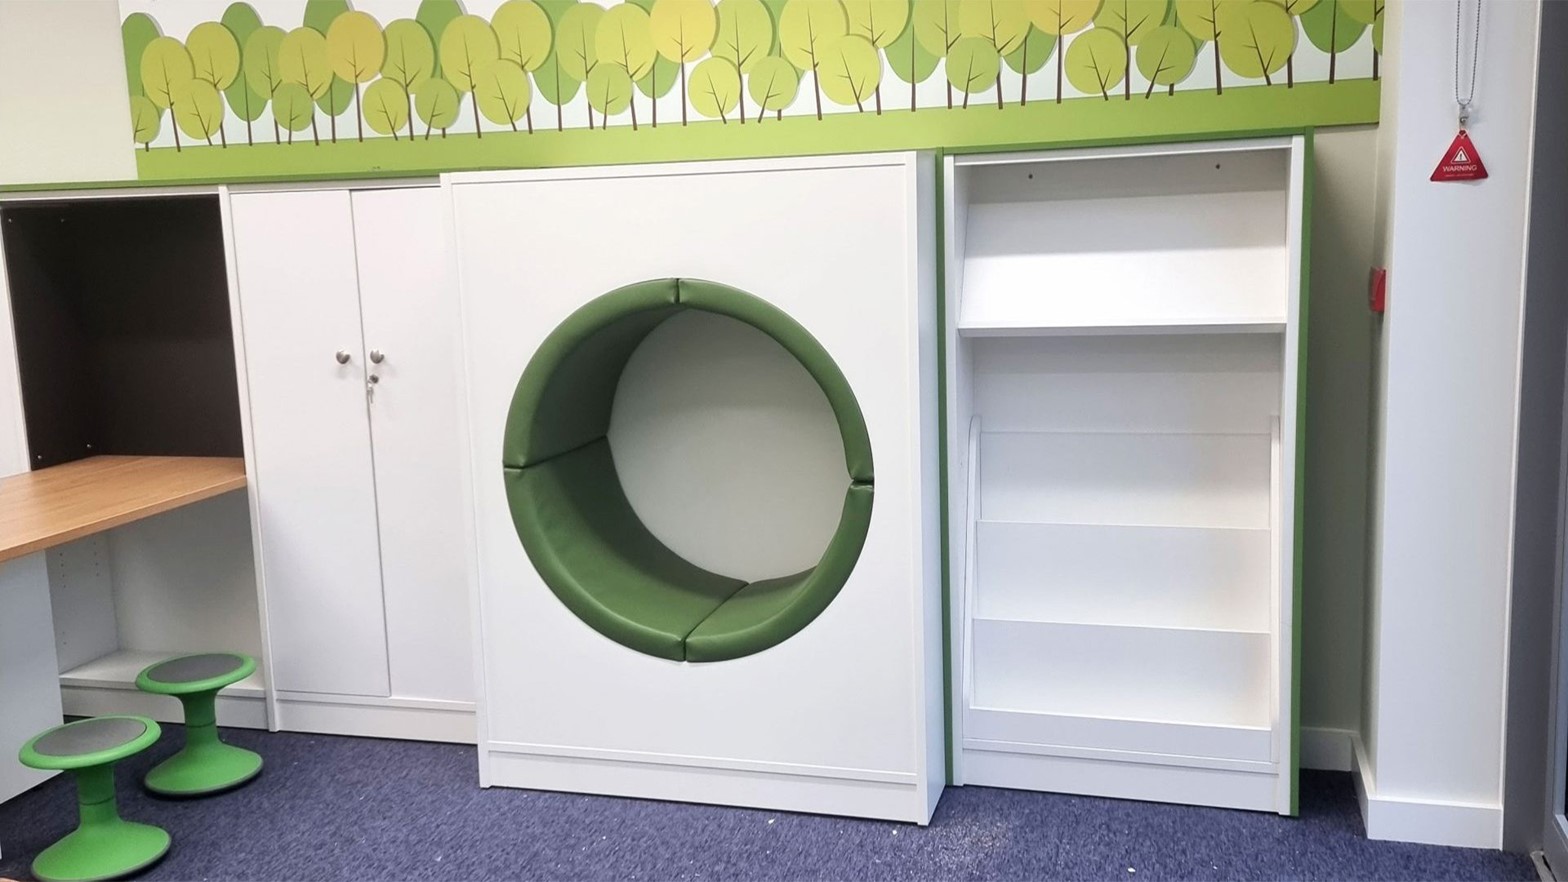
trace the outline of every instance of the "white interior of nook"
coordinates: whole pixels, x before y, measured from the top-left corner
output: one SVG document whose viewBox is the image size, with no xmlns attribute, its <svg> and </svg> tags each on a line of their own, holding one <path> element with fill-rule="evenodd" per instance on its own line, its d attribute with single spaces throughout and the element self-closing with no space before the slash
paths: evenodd
<svg viewBox="0 0 1568 882">
<path fill-rule="evenodd" d="M 1294 475 L 1296 325 L 1301 204 L 1301 147 L 1285 140 L 956 158 L 949 163 L 949 483 L 959 781 L 1286 811 L 1289 795 L 1291 522 Z"/>
<path fill-rule="evenodd" d="M 633 352 L 616 391 L 610 435 L 613 456 L 631 506 L 653 534 L 683 558 L 710 571 L 751 582 L 808 570 L 818 562 L 838 525 L 847 481 L 841 437 L 825 394 L 804 367 L 770 336 L 738 320 L 710 313 L 685 310 L 662 323 Z"/>
</svg>

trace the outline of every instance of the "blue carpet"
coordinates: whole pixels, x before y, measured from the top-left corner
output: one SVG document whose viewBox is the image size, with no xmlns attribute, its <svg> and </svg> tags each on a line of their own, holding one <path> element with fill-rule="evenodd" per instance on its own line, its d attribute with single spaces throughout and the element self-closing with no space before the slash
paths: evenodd
<svg viewBox="0 0 1568 882">
<path fill-rule="evenodd" d="M 259 778 L 239 791 L 206 800 L 170 801 L 151 798 L 133 784 L 151 765 L 174 751 L 181 737 L 169 728 L 157 746 L 119 766 L 123 815 L 163 826 L 175 837 L 172 851 L 143 879 L 448 879 L 800 880 L 889 879 L 1113 879 L 1534 880 L 1536 875 L 1527 857 L 1497 852 L 1373 842 L 1364 839 L 1349 775 L 1307 772 L 1302 781 L 1302 818 L 1290 819 L 1264 814 L 980 788 L 949 788 L 930 827 L 772 812 L 477 787 L 473 747 L 227 730 L 226 739 L 262 752 L 267 766 Z M 57 778 L 0 806 L 0 877 L 25 879 L 31 856 L 68 831 L 74 822 L 74 793 L 69 779 Z"/>
</svg>

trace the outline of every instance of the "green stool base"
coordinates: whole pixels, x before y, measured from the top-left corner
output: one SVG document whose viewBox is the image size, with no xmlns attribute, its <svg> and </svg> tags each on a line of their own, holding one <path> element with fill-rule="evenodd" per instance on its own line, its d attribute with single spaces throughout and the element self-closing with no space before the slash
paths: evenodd
<svg viewBox="0 0 1568 882">
<path fill-rule="evenodd" d="M 238 786 L 250 780 L 260 773 L 263 763 L 262 757 L 252 751 L 220 742 L 190 744 L 149 771 L 143 781 L 146 788 L 156 794 L 167 796 L 194 796 L 210 794 Z"/>
<path fill-rule="evenodd" d="M 168 852 L 171 840 L 169 834 L 159 827 L 114 818 L 110 820 L 88 822 L 40 853 L 32 864 L 32 873 L 43 882 L 93 882 L 127 876 L 154 864 Z"/>
</svg>

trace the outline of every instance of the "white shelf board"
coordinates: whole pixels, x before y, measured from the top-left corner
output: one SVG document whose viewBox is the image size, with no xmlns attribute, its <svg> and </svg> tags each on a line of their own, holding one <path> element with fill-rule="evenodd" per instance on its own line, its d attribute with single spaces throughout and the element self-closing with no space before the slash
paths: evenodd
<svg viewBox="0 0 1568 882">
<path fill-rule="evenodd" d="M 178 652 L 159 652 L 121 649 L 62 673 L 59 678 L 62 687 L 136 690 L 135 681 L 139 673 L 150 665 L 186 653 Z M 265 691 L 265 685 L 259 665 L 256 671 L 244 679 L 223 689 L 220 696 L 263 698 Z"/>
<path fill-rule="evenodd" d="M 1271 635 L 1230 631 L 1004 621 L 976 617 L 971 624 L 973 677 L 971 705 L 1003 710 L 1217 726 L 1268 726 L 1271 718 Z"/>
<path fill-rule="evenodd" d="M 980 518 L 990 520 L 1104 524 L 1133 523 L 1256 528 L 1270 525 L 1272 440 L 1269 435 L 1249 433 L 1042 432 L 982 432 L 980 446 Z"/>
<path fill-rule="evenodd" d="M 1246 762 L 1269 762 L 1272 758 L 1272 732 L 1267 726 L 1210 725 L 1004 710 L 972 706 L 964 711 L 964 736 L 966 740 L 992 742 L 992 749 L 1001 744 L 1029 745 L 1033 748 L 1019 752 L 1066 754 L 1074 750 L 1114 751 L 1161 755 L 1167 757 L 1201 757 Z"/>
<path fill-rule="evenodd" d="M 966 337 L 1037 337 L 1245 334 L 1271 334 L 1283 332 L 1287 324 L 1282 316 L 1270 317 L 1245 318 L 1185 319 L 1179 321 L 1115 324 L 965 324 L 961 321 L 958 328 L 959 334 Z"/>
<path fill-rule="evenodd" d="M 988 431 L 1163 431 L 1268 433 L 1280 408 L 1283 338 L 1274 334 L 1160 334 L 1047 337 L 967 337 L 959 346 L 972 352 L 972 402 Z"/>
<path fill-rule="evenodd" d="M 1061 524 L 981 520 L 977 526 L 976 615 L 1003 620 L 1209 629 L 1268 633 L 1272 587 L 1270 530 L 1254 528 Z"/>
</svg>

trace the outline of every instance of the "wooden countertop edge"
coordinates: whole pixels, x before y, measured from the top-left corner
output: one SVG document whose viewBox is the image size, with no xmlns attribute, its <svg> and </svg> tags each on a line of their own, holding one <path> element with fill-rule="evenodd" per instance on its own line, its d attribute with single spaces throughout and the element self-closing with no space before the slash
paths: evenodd
<svg viewBox="0 0 1568 882">
<path fill-rule="evenodd" d="M 65 529 L 30 539 L 14 545 L 0 547 L 0 564 L 15 559 L 97 533 L 243 488 L 247 485 L 247 475 L 240 474 L 181 494 L 160 499 L 147 504 L 116 510 L 101 517 L 75 524 Z"/>
</svg>

